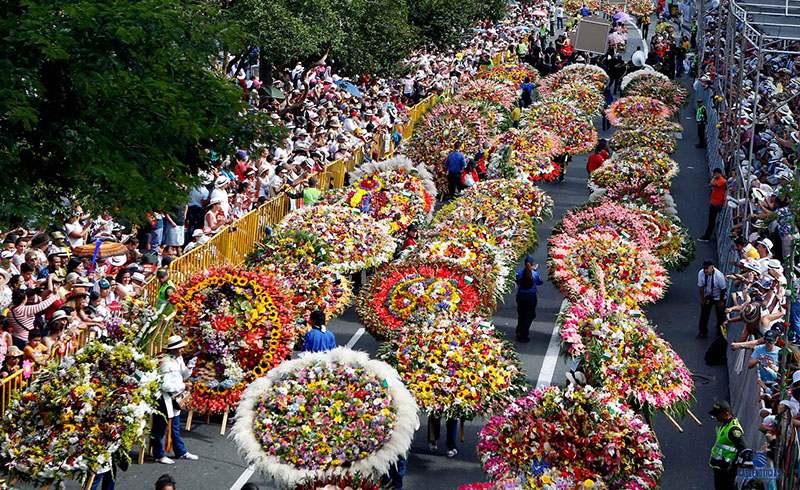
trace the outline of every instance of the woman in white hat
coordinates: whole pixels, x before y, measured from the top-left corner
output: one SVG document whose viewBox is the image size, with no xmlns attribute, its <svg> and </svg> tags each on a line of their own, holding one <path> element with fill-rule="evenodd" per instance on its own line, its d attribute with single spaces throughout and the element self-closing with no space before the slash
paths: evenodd
<svg viewBox="0 0 800 490">
<path fill-rule="evenodd" d="M 209 204 L 209 207 L 204 220 L 204 226 L 210 229 L 215 233 L 224 226 L 228 221 L 222 208 L 222 197 L 217 196 L 212 198 Z"/>
<path fill-rule="evenodd" d="M 174 452 L 177 459 L 197 460 L 198 456 L 188 452 L 181 437 L 181 429 L 180 410 L 173 399 L 187 391 L 186 379 L 191 375 L 196 359 L 189 360 L 189 364 L 185 364 L 182 356 L 184 347 L 188 344 L 178 334 L 168 337 L 165 348 L 166 353 L 161 357 L 159 372 L 162 376 L 161 387 L 161 395 L 158 406 L 159 413 L 154 417 L 151 435 L 154 457 L 160 464 L 174 464 L 174 460 L 166 456 L 163 440 L 167 429 L 167 421 L 171 419 L 171 433 Z"/>
</svg>

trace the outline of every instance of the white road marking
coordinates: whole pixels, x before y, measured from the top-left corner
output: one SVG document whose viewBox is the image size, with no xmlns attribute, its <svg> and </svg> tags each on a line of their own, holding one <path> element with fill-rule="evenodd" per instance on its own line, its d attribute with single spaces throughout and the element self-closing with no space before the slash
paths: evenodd
<svg viewBox="0 0 800 490">
<path fill-rule="evenodd" d="M 365 328 L 361 327 L 356 332 L 346 345 L 347 348 L 353 348 L 357 341 L 362 337 L 365 332 Z"/>
<path fill-rule="evenodd" d="M 560 342 L 559 329 L 557 323 L 554 323 L 553 329 L 546 353 L 541 367 L 537 381 L 536 388 L 540 388 L 550 386 L 552 381 L 560 351 Z M 559 314 L 566 309 L 568 303 L 565 298 L 562 302 Z"/>
<path fill-rule="evenodd" d="M 250 464 L 230 488 L 230 490 L 240 490 L 249 480 L 253 476 L 254 472 L 254 467 Z"/>
</svg>

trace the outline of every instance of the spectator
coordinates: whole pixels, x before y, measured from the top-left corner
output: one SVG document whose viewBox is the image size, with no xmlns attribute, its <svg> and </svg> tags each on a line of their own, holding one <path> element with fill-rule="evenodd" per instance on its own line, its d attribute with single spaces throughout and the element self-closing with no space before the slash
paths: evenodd
<svg viewBox="0 0 800 490">
<path fill-rule="evenodd" d="M 727 282 L 723 273 L 716 268 L 712 260 L 707 260 L 703 262 L 703 268 L 698 272 L 697 285 L 699 289 L 701 306 L 701 312 L 699 321 L 697 339 L 703 339 L 708 337 L 708 323 L 712 309 L 716 311 L 717 331 L 717 336 L 722 336 L 721 326 L 725 320 L 725 305 L 727 286 Z"/>
<path fill-rule="evenodd" d="M 333 333 L 328 331 L 325 324 L 326 320 L 324 312 L 320 310 L 315 310 L 310 315 L 310 319 L 311 329 L 305 335 L 305 341 L 302 350 L 304 352 L 321 352 L 333 349 L 337 347 L 336 339 Z"/>
<path fill-rule="evenodd" d="M 164 474 L 157 479 L 155 483 L 155 490 L 176 490 L 176 481 L 172 476 L 168 474 Z"/>
<path fill-rule="evenodd" d="M 23 350 L 23 359 L 28 360 L 40 366 L 46 365 L 49 358 L 48 347 L 42 343 L 42 333 L 38 330 L 34 329 L 29 331 L 28 339 L 28 343 Z"/>
<path fill-rule="evenodd" d="M 720 168 L 714 168 L 712 177 L 708 185 L 712 189 L 709 206 L 708 223 L 704 234 L 699 237 L 697 241 L 704 242 L 709 242 L 715 232 L 717 218 L 725 203 L 725 199 L 727 190 L 727 183 Z"/>
<path fill-rule="evenodd" d="M 12 303 L 9 313 L 13 330 L 13 341 L 16 346 L 21 349 L 28 343 L 29 337 L 29 332 L 34 329 L 35 316 L 45 310 L 59 298 L 53 294 L 52 278 L 48 278 L 47 288 L 42 294 L 43 300 L 38 303 L 33 303 L 24 290 L 15 290 L 12 294 Z"/>
<path fill-rule="evenodd" d="M 15 345 L 9 346 L 3 361 L 2 367 L 0 367 L 0 380 L 7 378 L 22 369 L 21 362 L 24 353 Z"/>
</svg>

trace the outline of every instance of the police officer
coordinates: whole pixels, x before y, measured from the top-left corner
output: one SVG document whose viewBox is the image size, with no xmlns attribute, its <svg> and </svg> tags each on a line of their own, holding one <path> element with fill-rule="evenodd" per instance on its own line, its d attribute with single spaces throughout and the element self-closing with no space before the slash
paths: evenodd
<svg viewBox="0 0 800 490">
<path fill-rule="evenodd" d="M 735 463 L 739 452 L 747 448 L 743 436 L 743 430 L 737 418 L 733 416 L 729 402 L 723 400 L 714 403 L 713 408 L 709 413 L 721 424 L 717 431 L 716 442 L 712 448 L 709 463 L 714 472 L 714 490 L 734 490 L 737 471 Z"/>
<path fill-rule="evenodd" d="M 156 275 L 159 282 L 160 283 L 157 296 L 157 304 L 160 305 L 165 304 L 170 296 L 176 291 L 176 287 L 169 277 L 169 270 L 163 267 L 158 269 Z"/>
<path fill-rule="evenodd" d="M 698 107 L 696 113 L 696 118 L 698 138 L 698 143 L 695 148 L 706 148 L 706 140 L 705 131 L 707 119 L 707 114 L 706 109 L 702 100 L 698 100 Z"/>
</svg>

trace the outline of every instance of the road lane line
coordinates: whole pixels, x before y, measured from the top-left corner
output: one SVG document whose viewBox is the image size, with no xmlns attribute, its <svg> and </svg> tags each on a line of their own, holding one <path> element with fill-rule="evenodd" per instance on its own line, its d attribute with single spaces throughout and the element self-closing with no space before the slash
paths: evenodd
<svg viewBox="0 0 800 490">
<path fill-rule="evenodd" d="M 547 350 L 541 367 L 537 381 L 536 388 L 540 388 L 550 386 L 552 381 L 560 351 L 560 338 L 557 320 L 554 324 Z M 560 306 L 559 316 L 566 308 L 568 303 L 565 298 Z"/>
<path fill-rule="evenodd" d="M 249 480 L 253 476 L 254 472 L 254 467 L 250 464 L 230 488 L 230 490 L 240 490 Z"/>
<path fill-rule="evenodd" d="M 365 332 L 365 328 L 361 326 L 349 341 L 346 345 L 347 348 L 353 348 L 354 346 Z"/>
</svg>

